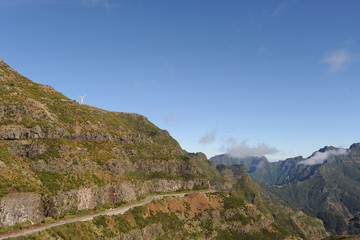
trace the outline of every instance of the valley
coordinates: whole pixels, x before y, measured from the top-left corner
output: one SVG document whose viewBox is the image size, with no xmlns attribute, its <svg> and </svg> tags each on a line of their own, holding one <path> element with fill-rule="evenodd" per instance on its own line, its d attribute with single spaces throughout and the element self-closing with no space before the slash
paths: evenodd
<svg viewBox="0 0 360 240">
<path fill-rule="evenodd" d="M 358 156 L 358 145 L 352 145 L 349 156 L 333 156 L 334 161 L 323 163 L 326 167 L 297 164 L 307 160 L 300 157 L 272 164 L 264 158 L 231 159 L 227 154 L 217 157 L 221 161 L 209 160 L 204 153 L 189 153 L 182 149 L 177 141 L 165 130 L 161 130 L 142 115 L 107 111 L 73 101 L 49 86 L 38 84 L 22 76 L 4 62 L 0 64 L 1 83 L 0 96 L 0 231 L 3 237 L 13 231 L 15 239 L 166 239 L 171 238 L 204 239 L 323 239 L 332 233 L 356 234 L 355 205 L 347 204 L 355 199 L 354 187 L 348 188 L 348 196 L 354 196 L 341 201 L 348 209 L 340 208 L 331 214 L 342 214 L 344 221 L 350 221 L 354 227 L 348 230 L 337 220 L 333 223 L 331 219 L 338 218 L 325 211 L 316 211 L 318 206 L 328 207 L 320 200 L 325 199 L 323 182 L 317 180 L 321 174 L 333 175 L 331 164 L 350 164 L 348 168 L 342 168 L 342 176 L 357 176 L 354 159 Z M 306 189 L 302 184 L 319 187 L 320 192 L 313 189 L 306 194 L 315 197 L 301 199 L 294 192 Z M 117 209 L 121 206 L 146 198 L 144 202 Z M 22 237 L 21 229 L 30 234 Z M 335 184 L 347 181 L 339 178 Z M 342 191 L 346 186 L 336 185 Z"/>
</svg>

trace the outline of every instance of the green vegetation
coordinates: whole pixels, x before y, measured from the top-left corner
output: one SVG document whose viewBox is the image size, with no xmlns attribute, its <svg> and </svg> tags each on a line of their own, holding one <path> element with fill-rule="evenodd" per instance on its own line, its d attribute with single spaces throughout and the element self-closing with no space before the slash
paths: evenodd
<svg viewBox="0 0 360 240">
<path fill-rule="evenodd" d="M 224 199 L 224 207 L 225 209 L 238 208 L 243 206 L 244 204 L 244 200 L 241 198 L 237 197 L 233 194 L 230 195 L 230 196 Z"/>
<path fill-rule="evenodd" d="M 22 76 L 5 64 L 0 64 L 0 73 L 4 87 L 0 88 L 0 198 L 11 192 L 35 192 L 40 194 L 43 211 L 40 215 L 41 223 L 47 223 L 60 219 L 87 214 L 124 204 L 120 194 L 138 196 L 148 194 L 147 184 L 152 181 L 160 183 L 156 191 L 185 190 L 194 185 L 193 190 L 208 189 L 207 179 L 215 187 L 233 186 L 229 193 L 217 193 L 207 194 L 204 198 L 193 194 L 173 202 L 160 201 L 160 205 L 168 204 L 167 208 L 149 209 L 145 206 L 132 209 L 123 215 L 95 217 L 93 221 L 70 224 L 50 229 L 21 239 L 111 239 L 119 235 L 133 234 L 146 238 L 153 237 L 159 239 L 186 238 L 194 239 L 215 237 L 219 239 L 237 238 L 242 239 L 280 239 L 291 234 L 298 236 L 301 231 L 294 222 L 280 221 L 282 228 L 276 223 L 269 224 L 272 220 L 267 219 L 266 226 L 257 223 L 264 221 L 268 212 L 261 199 L 258 185 L 251 180 L 243 166 L 226 167 L 219 169 L 201 153 L 187 154 L 166 130 L 161 130 L 144 117 L 138 114 L 112 112 L 77 103 L 61 94 L 51 87 L 35 83 Z M 358 198 L 356 194 L 341 195 L 353 212 L 360 209 L 353 204 Z M 318 184 L 312 194 L 317 204 L 321 204 L 326 196 L 320 193 L 322 185 Z M 91 201 L 91 206 L 98 204 L 93 210 L 79 210 L 80 200 Z M 3 227 L 0 231 L 18 229 L 32 225 L 28 222 L 9 227 Z M 95 191 L 96 196 L 74 191 L 66 194 L 66 191 L 88 188 Z M 311 171 L 300 170 L 294 179 L 298 180 L 309 175 Z M 356 177 L 357 173 L 350 168 L 343 172 Z M 284 175 L 276 175 L 278 181 L 285 181 Z M 300 195 L 294 190 L 290 199 Z M 118 191 L 120 184 L 126 185 L 122 190 Z M 272 174 L 264 174 L 265 178 L 269 178 Z M 357 226 L 358 222 L 354 220 L 352 225 Z M 225 211 L 234 212 L 231 216 Z M 253 213 L 248 207 L 253 206 Z M 248 228 L 254 230 L 247 233 Z M 252 161 L 250 168 L 255 166 Z M 106 190 L 105 196 L 100 196 Z"/>
<path fill-rule="evenodd" d="M 356 219 L 351 220 L 353 216 L 357 217 L 360 210 L 360 180 L 359 182 L 360 170 L 359 160 L 360 144 L 353 144 L 345 155 L 331 156 L 322 164 L 312 165 L 307 165 L 301 164 L 304 160 L 302 157 L 290 158 L 284 161 L 274 162 L 270 162 L 265 158 L 260 158 L 252 157 L 240 159 L 231 157 L 227 155 L 220 155 L 210 159 L 217 163 L 231 164 L 238 163 L 243 164 L 249 174 L 255 181 L 259 182 L 264 190 L 276 195 L 278 200 L 282 203 L 295 209 L 299 209 L 312 216 L 320 218 L 329 232 L 333 234 L 360 234 L 360 225 Z M 240 188 L 238 180 L 238 186 L 234 186 L 237 192 L 247 187 L 248 188 L 242 196 L 249 201 L 252 197 L 249 193 L 255 193 L 256 189 L 251 190 L 248 183 L 243 184 Z M 326 147 L 319 150 L 321 152 L 337 149 L 333 147 Z M 256 200 L 256 195 L 252 194 Z M 331 212 L 329 209 L 331 205 Z"/>
<path fill-rule="evenodd" d="M 333 235 L 335 236 L 331 236 L 323 239 L 324 240 L 356 240 L 360 239 L 360 235 L 345 236 L 345 235 L 340 236 L 338 235 Z"/>
<path fill-rule="evenodd" d="M 137 172 L 130 172 L 125 174 L 126 178 L 130 179 L 131 180 L 143 180 L 141 181 L 156 179 L 178 180 L 193 180 L 206 179 L 206 176 L 202 174 L 183 174 L 179 175 L 171 174 L 168 173 L 163 171 L 158 171 L 160 172 L 141 173 Z"/>
<path fill-rule="evenodd" d="M 212 207 L 194 215 L 189 213 L 193 211 L 198 211 L 196 202 L 188 202 L 187 197 L 183 198 L 167 198 L 162 200 L 158 200 L 153 204 L 133 208 L 123 215 L 109 216 L 100 216 L 96 217 L 91 221 L 63 225 L 32 234 L 30 236 L 15 238 L 18 239 L 46 239 L 50 238 L 73 239 L 111 239 L 114 237 L 121 237 L 126 238 L 130 236 L 137 239 L 172 239 L 176 238 L 183 239 L 192 238 L 190 239 L 209 238 L 215 234 L 216 239 L 283 239 L 289 236 L 289 233 L 278 225 L 274 223 L 264 227 L 251 226 L 251 222 L 255 222 L 262 221 L 260 217 L 247 218 L 244 214 L 241 220 L 222 217 L 227 210 L 236 211 L 243 206 L 243 200 L 231 195 L 228 200 L 226 194 L 216 193 L 210 194 L 203 194 L 193 195 L 192 198 L 197 197 L 204 200 L 208 203 L 215 203 L 219 201 L 227 204 L 227 207 L 235 207 L 233 208 L 224 209 L 220 206 L 216 208 Z M 170 210 L 172 204 L 187 206 L 185 212 Z M 168 211 L 151 211 L 156 206 L 168 206 Z M 235 228 L 218 228 L 216 222 L 220 222 L 226 226 L 238 226 Z M 214 213 L 220 211 L 220 216 Z M 244 224 L 249 226 L 243 229 Z M 252 230 L 246 230 L 250 226 Z"/>
<path fill-rule="evenodd" d="M 36 173 L 43 185 L 45 191 L 54 194 L 59 190 L 68 191 L 72 189 L 77 189 L 82 186 L 92 186 L 88 184 L 95 184 L 98 186 L 104 186 L 105 182 L 98 177 L 94 174 L 90 172 L 79 173 L 63 172 L 62 173 L 47 171 L 36 172 Z"/>
</svg>

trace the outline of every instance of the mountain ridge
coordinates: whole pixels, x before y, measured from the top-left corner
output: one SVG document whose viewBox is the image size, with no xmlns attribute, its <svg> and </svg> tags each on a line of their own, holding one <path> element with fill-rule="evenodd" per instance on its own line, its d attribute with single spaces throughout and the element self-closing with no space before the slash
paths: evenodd
<svg viewBox="0 0 360 240">
<path fill-rule="evenodd" d="M 160 193 L 216 189 L 222 202 L 218 207 L 214 207 L 215 215 L 208 215 L 207 209 L 192 200 L 189 204 L 180 199 L 182 212 L 166 215 L 166 209 L 161 208 L 161 214 L 156 216 L 150 212 L 150 222 L 158 226 L 172 220 L 191 225 L 195 228 L 200 221 L 205 220 L 198 234 L 216 239 L 217 234 L 226 238 L 233 236 L 247 236 L 251 237 L 272 236 L 286 236 L 290 238 L 317 239 L 328 235 L 319 220 L 272 203 L 265 204 L 260 194 L 260 188 L 248 175 L 242 166 L 218 169 L 203 153 L 189 153 L 182 149 L 178 142 L 165 130 L 160 129 L 143 116 L 138 114 L 108 111 L 75 102 L 49 86 L 38 84 L 24 77 L 3 62 L 0 65 L 0 233 L 34 224 L 52 222 L 70 216 L 119 206 L 124 203 L 139 200 L 150 194 Z M 130 229 L 129 236 L 139 237 L 149 226 L 144 225 L 149 215 L 143 211 L 139 216 L 137 209 L 134 214 L 136 225 L 120 230 L 124 232 Z M 102 231 L 107 221 L 117 221 L 113 219 L 107 218 L 94 221 L 88 225 Z M 193 204 L 197 214 L 183 222 L 189 205 Z M 67 226 L 56 231 L 62 232 L 59 237 L 65 238 Z M 195 197 L 211 204 L 211 198 L 205 201 L 202 197 Z M 158 227 L 160 233 L 169 229 Z M 268 207 L 275 209 L 273 217 Z M 99 236 L 108 237 L 103 231 Z M 310 226 L 313 222 L 317 223 L 315 227 Z M 209 216 L 200 219 L 200 215 Z M 228 208 L 224 213 L 223 207 Z M 38 236 L 34 239 L 42 239 Z M 221 225 L 215 223 L 220 221 Z"/>
<path fill-rule="evenodd" d="M 277 162 L 271 162 L 261 161 L 268 164 L 265 168 L 258 163 L 257 158 L 237 159 L 239 163 L 245 163 L 244 167 L 252 165 L 253 169 L 247 168 L 248 174 L 257 182 L 259 182 L 262 188 L 276 195 L 293 206 L 297 206 L 311 216 L 316 216 L 323 220 L 328 231 L 338 234 L 359 234 L 360 230 L 359 226 L 360 202 L 360 166 L 360 143 L 354 143 L 347 149 L 342 149 L 327 146 L 315 152 L 309 157 L 305 159 L 301 156 Z M 217 162 L 221 162 L 221 158 L 227 158 L 226 154 L 209 159 Z M 306 165 L 305 162 L 313 159 L 316 158 L 315 164 Z"/>
<path fill-rule="evenodd" d="M 100 206 L 136 200 L 149 193 L 174 191 L 184 189 L 209 189 L 209 182 L 178 143 L 166 130 L 159 129 L 145 117 L 138 114 L 108 111 L 75 102 L 49 86 L 38 84 L 19 74 L 4 62 L 0 62 L 0 207 L 1 211 L 0 224 L 13 225 L 28 221 L 36 222 L 45 217 L 57 217 Z"/>
</svg>

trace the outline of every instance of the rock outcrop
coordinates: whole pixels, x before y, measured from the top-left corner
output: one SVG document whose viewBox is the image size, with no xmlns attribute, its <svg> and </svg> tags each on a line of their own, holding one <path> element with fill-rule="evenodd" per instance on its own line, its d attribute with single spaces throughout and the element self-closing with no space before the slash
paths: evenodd
<svg viewBox="0 0 360 240">
<path fill-rule="evenodd" d="M 14 225 L 20 223 L 29 221 L 30 222 L 37 222 L 41 220 L 43 216 L 42 208 L 41 199 L 40 195 L 36 193 L 10 193 L 3 197 L 0 201 L 0 223 L 6 225 Z"/>
<path fill-rule="evenodd" d="M 134 201 L 150 193 L 171 192 L 179 190 L 190 190 L 196 187 L 209 188 L 209 182 L 206 180 L 187 181 L 181 180 L 173 180 L 159 179 L 143 182 L 124 182 L 114 185 L 108 185 L 103 187 L 83 188 L 66 192 L 60 192 L 52 198 L 52 200 L 55 211 L 51 211 L 58 215 L 72 209 L 81 210 L 86 209 L 90 209 L 109 203 L 118 203 Z"/>
<path fill-rule="evenodd" d="M 7 225 L 13 225 L 25 222 L 38 222 L 45 216 L 54 216 L 64 214 L 68 212 L 81 210 L 90 209 L 109 203 L 118 203 L 134 201 L 150 193 L 170 192 L 180 190 L 190 190 L 197 186 L 204 187 L 209 187 L 209 182 L 205 180 L 189 181 L 181 181 L 160 179 L 144 182 L 124 182 L 114 185 L 109 185 L 102 187 L 84 188 L 76 189 L 66 192 L 61 191 L 53 197 L 49 198 L 42 198 L 38 193 L 9 193 L 0 200 L 0 224 Z"/>
</svg>

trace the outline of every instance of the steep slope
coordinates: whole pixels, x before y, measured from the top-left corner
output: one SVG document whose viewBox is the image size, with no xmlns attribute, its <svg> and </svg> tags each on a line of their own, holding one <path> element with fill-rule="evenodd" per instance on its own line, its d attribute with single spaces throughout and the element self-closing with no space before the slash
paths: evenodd
<svg viewBox="0 0 360 240">
<path fill-rule="evenodd" d="M 169 197 L 161 200 L 157 200 L 147 205 L 135 208 L 122 215 L 112 216 L 100 216 L 91 221 L 62 226 L 50 229 L 21 238 L 21 237 L 15 239 L 48 239 L 52 238 L 71 239 L 184 239 L 260 239 L 300 239 L 275 221 L 271 214 L 262 212 L 254 205 L 233 194 L 223 193 L 192 193 L 182 197 Z M 313 235 L 308 239 L 320 239 L 320 235 Z"/>
<path fill-rule="evenodd" d="M 322 239 L 328 235 L 321 220 L 307 215 L 297 209 L 294 210 L 287 206 L 287 204 L 269 195 L 269 193 L 265 191 L 249 177 L 244 166 L 242 165 L 235 165 L 231 166 L 217 165 L 217 168 L 222 176 L 224 176 L 232 185 L 231 191 L 243 199 L 257 206 L 257 208 L 263 212 L 271 214 L 275 222 L 281 226 L 293 235 L 303 239 Z"/>
<path fill-rule="evenodd" d="M 179 190 L 209 188 L 209 182 L 188 155 L 170 135 L 167 131 L 158 128 L 144 117 L 137 114 L 106 111 L 91 106 L 79 104 L 58 92 L 51 87 L 35 83 L 19 74 L 2 61 L 0 62 L 0 224 L 12 225 L 24 222 L 37 222 L 46 217 L 60 217 L 66 214 L 107 204 L 116 204 L 137 199 L 151 192 L 162 192 Z"/>
<path fill-rule="evenodd" d="M 323 220 L 328 232 L 340 234 L 359 234 L 360 232 L 360 173 L 360 144 L 353 144 L 348 150 L 342 150 L 332 147 L 325 147 L 314 153 L 308 158 L 304 159 L 301 157 L 291 158 L 284 161 L 274 162 L 268 163 L 268 167 L 264 168 L 261 164 L 254 163 L 252 169 L 248 168 L 249 174 L 255 181 L 262 182 L 261 187 L 281 198 L 286 203 L 292 206 L 298 207 L 308 214 L 315 216 Z M 323 160 L 319 161 L 319 156 L 324 156 Z M 342 154 L 333 154 L 338 151 Z"/>
<path fill-rule="evenodd" d="M 313 174 L 315 170 L 319 165 L 306 166 L 298 163 L 304 160 L 302 156 L 287 159 L 283 161 L 274 162 L 270 162 L 264 157 L 251 157 L 241 158 L 233 157 L 227 154 L 218 155 L 209 159 L 216 164 L 223 164 L 229 166 L 237 164 L 241 164 L 245 167 L 247 172 L 255 181 L 260 182 L 264 182 L 276 185 L 280 185 L 295 181 L 301 181 L 307 178 Z"/>
<path fill-rule="evenodd" d="M 301 206 L 304 210 L 310 214 L 315 215 L 323 220 L 325 225 L 330 232 L 340 234 L 360 234 L 359 216 L 360 212 L 360 146 L 359 144 L 353 144 L 348 151 L 348 154 L 336 156 L 330 158 L 322 164 L 319 164 L 313 174 L 303 181 L 294 181 L 280 187 L 265 186 L 271 191 L 284 199 L 287 199 Z"/>
<path fill-rule="evenodd" d="M 103 219 L 90 223 L 89 227 L 95 231 L 94 236 L 108 237 L 107 233 L 123 235 L 127 238 L 138 236 L 146 238 L 148 231 L 158 231 L 163 238 L 174 236 L 168 224 L 180 224 L 185 230 L 179 230 L 179 236 L 192 233 L 189 238 L 225 238 L 242 236 L 248 238 L 296 237 L 318 239 L 326 234 L 321 224 L 310 231 L 302 229 L 309 226 L 308 221 L 281 220 L 264 205 L 261 198 L 258 185 L 253 182 L 242 166 L 227 167 L 218 168 L 201 153 L 186 153 L 166 131 L 158 128 L 142 116 L 137 114 L 112 112 L 81 104 L 67 98 L 50 87 L 35 83 L 17 73 L 6 64 L 0 60 L 0 233 L 36 223 L 52 222 L 70 215 L 89 214 L 94 211 L 118 206 L 126 202 L 137 200 L 150 193 L 207 189 L 211 187 L 226 192 L 204 197 L 190 197 L 191 201 L 179 200 L 180 212 L 160 208 L 153 214 L 134 212 L 135 224 L 116 231 L 110 226 L 120 217 L 106 218 L 106 222 L 111 229 L 105 227 Z M 83 224 L 77 224 L 74 231 L 73 226 L 48 231 L 53 237 L 72 238 L 78 234 L 82 235 L 88 229 L 82 229 Z M 287 212 L 280 205 L 275 212 Z M 308 219 L 307 215 L 295 218 Z M 288 222 L 297 226 L 291 228 Z M 291 212 L 288 216 L 294 216 L 295 212 Z M 132 235 L 139 232 L 143 235 Z M 167 202 L 160 202 L 166 206 Z"/>
</svg>

